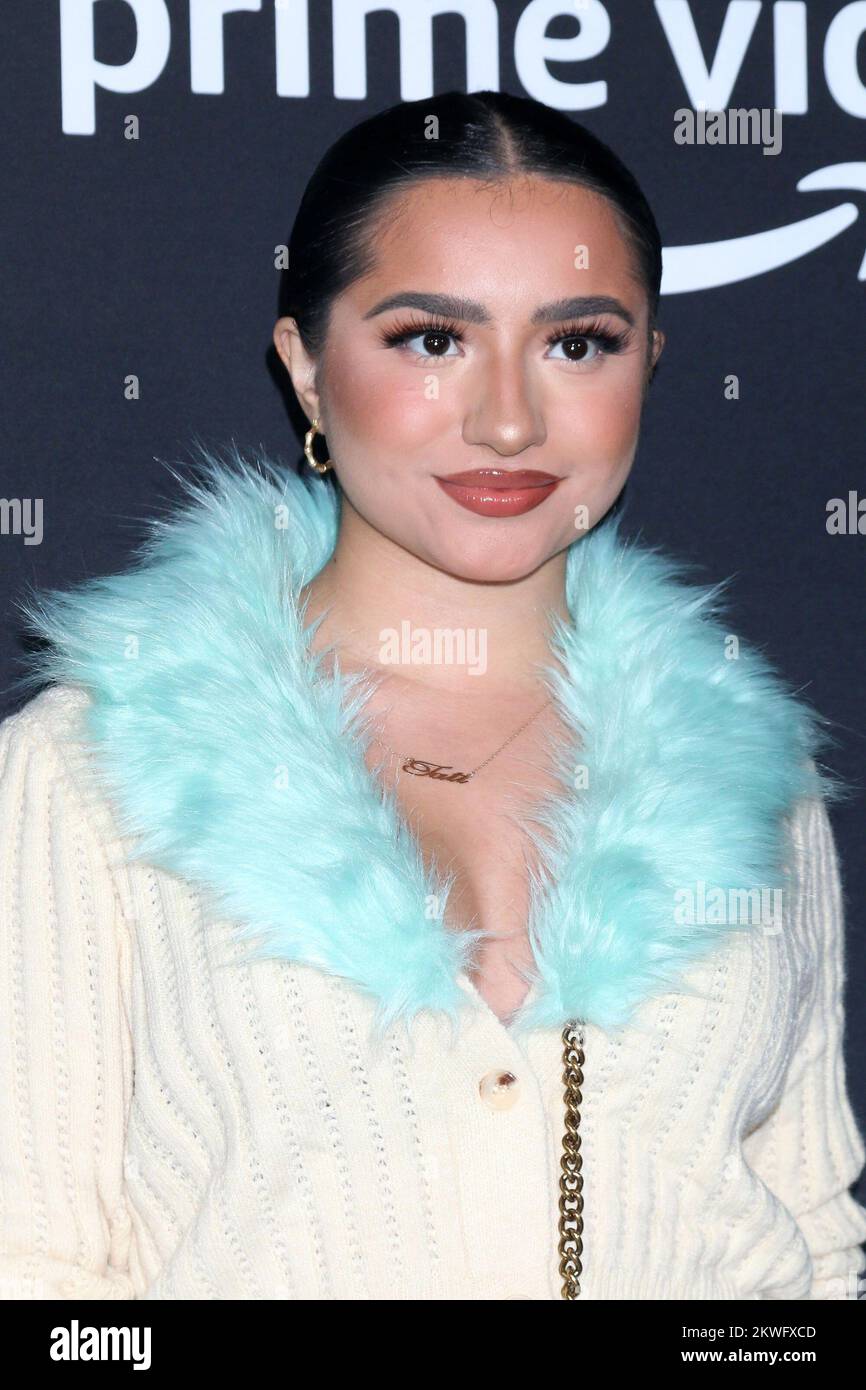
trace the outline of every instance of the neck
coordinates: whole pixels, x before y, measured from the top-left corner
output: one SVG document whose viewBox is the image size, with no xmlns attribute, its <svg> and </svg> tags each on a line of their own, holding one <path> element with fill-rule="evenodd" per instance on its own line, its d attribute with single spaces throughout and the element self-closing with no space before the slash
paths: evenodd
<svg viewBox="0 0 866 1390">
<path fill-rule="evenodd" d="M 363 666 L 446 693 L 490 695 L 493 691 L 529 694 L 540 689 L 537 663 L 551 665 L 549 612 L 569 621 L 565 592 L 567 550 L 559 552 L 529 575 L 515 581 L 485 582 L 462 579 L 429 564 L 370 526 L 343 496 L 341 523 L 332 557 L 299 596 L 306 606 L 305 625 L 325 614 L 312 643 L 316 650 L 334 645 L 345 670 Z M 424 653 L 425 638 L 430 644 L 431 656 Z"/>
</svg>

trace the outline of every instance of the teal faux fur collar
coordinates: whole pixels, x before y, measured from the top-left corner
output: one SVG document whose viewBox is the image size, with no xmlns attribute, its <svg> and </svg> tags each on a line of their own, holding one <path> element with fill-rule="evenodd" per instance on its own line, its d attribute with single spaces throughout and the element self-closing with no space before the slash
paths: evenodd
<svg viewBox="0 0 866 1390">
<path fill-rule="evenodd" d="M 330 487 L 233 450 L 221 459 L 203 450 L 203 477 L 178 478 L 186 494 L 168 519 L 156 520 L 127 571 L 62 592 L 45 591 L 21 606 L 29 627 L 48 641 L 21 684 L 72 683 L 88 691 L 87 731 L 122 833 L 137 837 L 134 857 L 163 867 L 208 890 L 241 939 L 259 938 L 248 959 L 273 957 L 302 962 L 349 979 L 376 999 L 379 1029 L 426 1009 L 445 1010 L 454 1024 L 469 995 L 460 982 L 481 932 L 456 934 L 426 910 L 449 886 L 430 874 L 392 796 L 383 794 L 362 760 L 370 723 L 359 678 L 326 675 L 321 655 L 311 653 L 298 593 L 328 559 L 335 543 L 340 505 Z M 562 790 L 538 818 L 556 849 L 535 833 L 546 867 L 531 883 L 530 934 L 537 970 L 532 997 L 511 1025 L 517 1033 L 579 1019 L 607 1029 L 624 1025 L 647 996 L 681 987 L 685 963 L 711 950 L 731 924 L 677 919 L 677 892 L 784 887 L 784 819 L 799 797 L 833 790 L 814 760 L 825 721 L 787 688 L 761 655 L 741 641 L 738 659 L 726 659 L 726 627 L 718 620 L 717 592 L 683 583 L 683 565 L 621 537 L 616 519 L 575 541 L 566 562 L 570 625 L 558 620 L 552 645 L 566 674 L 547 667 L 549 684 L 569 728 L 579 735 L 588 786 L 575 791 L 574 753 L 556 749 Z"/>
</svg>

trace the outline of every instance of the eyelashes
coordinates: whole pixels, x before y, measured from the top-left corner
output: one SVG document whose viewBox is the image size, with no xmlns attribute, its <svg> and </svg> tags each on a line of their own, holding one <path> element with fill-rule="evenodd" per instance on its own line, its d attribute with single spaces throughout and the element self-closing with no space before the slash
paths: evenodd
<svg viewBox="0 0 866 1390">
<path fill-rule="evenodd" d="M 600 319 L 594 319 L 583 322 L 569 324 L 560 332 L 555 330 L 544 339 L 550 345 L 571 339 L 584 339 L 596 343 L 605 354 L 615 355 L 623 351 L 628 344 L 630 337 L 628 330 L 616 330 L 607 328 Z"/>
<path fill-rule="evenodd" d="M 427 334 L 452 337 L 459 342 L 463 342 L 463 336 L 458 326 L 450 321 L 405 320 L 380 334 L 380 341 L 387 347 L 402 346 L 413 337 Z M 438 354 L 430 354 L 435 358 Z"/>
<path fill-rule="evenodd" d="M 593 343 L 597 349 L 597 356 L 587 360 L 594 361 L 601 355 L 615 355 L 624 351 L 631 337 L 627 330 L 611 330 L 600 320 L 595 318 L 590 320 L 570 322 L 560 329 L 554 330 L 544 339 L 548 346 L 571 340 L 583 340 Z M 459 326 L 452 321 L 435 319 L 410 319 L 397 324 L 380 334 L 380 341 L 387 347 L 403 347 L 414 337 L 432 335 L 452 338 L 461 344 L 464 340 L 464 335 Z M 429 361 L 448 360 L 445 354 L 415 353 L 420 359 Z M 578 367 L 585 359 L 569 359 Z"/>
</svg>

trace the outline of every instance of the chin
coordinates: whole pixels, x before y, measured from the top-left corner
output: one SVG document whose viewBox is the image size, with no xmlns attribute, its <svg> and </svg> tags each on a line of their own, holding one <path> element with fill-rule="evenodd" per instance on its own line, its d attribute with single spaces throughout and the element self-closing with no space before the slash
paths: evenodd
<svg viewBox="0 0 866 1390">
<path fill-rule="evenodd" d="M 489 583 L 518 581 L 527 577 L 566 546 L 571 538 L 557 542 L 539 540 L 536 544 L 522 544 L 518 546 L 505 538 L 498 544 L 488 538 L 482 547 L 476 538 L 467 537 L 445 548 L 438 547 L 425 556 L 427 560 L 441 570 L 463 580 Z"/>
</svg>

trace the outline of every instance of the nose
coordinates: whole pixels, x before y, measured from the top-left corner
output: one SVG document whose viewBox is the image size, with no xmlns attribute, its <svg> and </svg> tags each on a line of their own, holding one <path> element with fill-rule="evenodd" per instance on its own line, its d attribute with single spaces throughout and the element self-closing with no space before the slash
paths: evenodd
<svg viewBox="0 0 866 1390">
<path fill-rule="evenodd" d="M 518 455 L 529 447 L 542 445 L 546 439 L 546 430 L 536 387 L 526 370 L 526 366 L 517 353 L 503 351 L 481 365 L 472 384 L 473 400 L 464 418 L 463 437 L 467 444 L 486 445 L 503 457 Z"/>
</svg>

